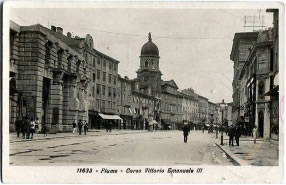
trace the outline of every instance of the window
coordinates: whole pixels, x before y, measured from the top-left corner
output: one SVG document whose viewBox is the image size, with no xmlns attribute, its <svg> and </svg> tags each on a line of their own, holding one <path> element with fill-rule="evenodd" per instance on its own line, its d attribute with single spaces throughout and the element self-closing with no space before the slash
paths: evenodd
<svg viewBox="0 0 286 185">
<path fill-rule="evenodd" d="M 116 98 L 116 93 L 115 88 L 113 92 L 113 97 Z"/>
<path fill-rule="evenodd" d="M 116 73 L 117 68 L 117 64 L 114 63 L 114 70 Z"/>
<path fill-rule="evenodd" d="M 148 67 L 148 61 L 145 62 L 145 67 Z"/>
<path fill-rule="evenodd" d="M 100 100 L 98 99 L 97 98 L 96 103 L 97 111 L 100 107 Z"/>
<path fill-rule="evenodd" d="M 76 72 L 79 73 L 80 69 L 80 61 L 77 61 L 76 66 Z"/>
<path fill-rule="evenodd" d="M 96 79 L 95 73 L 93 73 L 93 80 L 95 83 L 95 77 Z"/>
<path fill-rule="evenodd" d="M 92 91 L 92 95 L 94 98 L 95 92 L 95 87 L 93 87 Z"/>
<path fill-rule="evenodd" d="M 102 89 L 102 95 L 105 96 L 105 86 L 103 84 Z"/>
<path fill-rule="evenodd" d="M 113 109 L 116 109 L 116 104 L 117 103 L 113 102 Z"/>
<path fill-rule="evenodd" d="M 100 84 L 97 84 L 97 93 L 99 96 L 100 92 Z"/>
<path fill-rule="evenodd" d="M 102 100 L 102 104 L 101 107 L 104 108 L 105 108 L 105 100 Z"/>
<path fill-rule="evenodd" d="M 97 59 L 97 62 L 99 66 L 100 64 L 100 59 Z"/>
<path fill-rule="evenodd" d="M 111 108 L 111 101 L 108 101 L 108 107 L 106 108 Z"/>
<path fill-rule="evenodd" d="M 117 78 L 118 77 L 114 76 L 114 85 L 116 85 Z"/>
<path fill-rule="evenodd" d="M 111 97 L 112 93 L 111 91 L 111 87 L 108 87 L 108 97 Z"/>
<path fill-rule="evenodd" d="M 45 64 L 49 64 L 49 63 L 51 52 L 52 43 L 49 41 L 48 42 L 45 46 L 46 51 L 45 60 Z"/>
<path fill-rule="evenodd" d="M 71 71 L 72 59 L 73 57 L 71 55 L 67 58 L 68 62 L 68 71 L 72 72 Z"/>
<path fill-rule="evenodd" d="M 106 67 L 106 60 L 103 60 L 103 67 Z"/>
<path fill-rule="evenodd" d="M 106 72 L 103 72 L 103 81 L 106 81 Z"/>
<path fill-rule="evenodd" d="M 112 67 L 112 62 L 109 62 L 109 68 L 111 71 Z"/>
<path fill-rule="evenodd" d="M 97 70 L 97 79 L 100 80 L 100 70 Z"/>
<path fill-rule="evenodd" d="M 65 50 L 61 49 L 57 52 L 58 56 L 58 68 L 61 68 L 62 66 L 62 62 L 64 51 Z"/>
<path fill-rule="evenodd" d="M 88 56 L 86 52 L 85 57 L 85 61 L 88 62 Z"/>
<path fill-rule="evenodd" d="M 264 84 L 261 80 L 258 85 L 258 97 L 261 99 L 265 98 L 264 97 Z"/>
<path fill-rule="evenodd" d="M 109 83 L 111 83 L 112 79 L 112 75 L 110 73 L 109 75 Z"/>
<path fill-rule="evenodd" d="M 95 60 L 97 59 L 93 58 L 93 67 L 95 67 L 95 62 L 96 64 Z"/>
</svg>

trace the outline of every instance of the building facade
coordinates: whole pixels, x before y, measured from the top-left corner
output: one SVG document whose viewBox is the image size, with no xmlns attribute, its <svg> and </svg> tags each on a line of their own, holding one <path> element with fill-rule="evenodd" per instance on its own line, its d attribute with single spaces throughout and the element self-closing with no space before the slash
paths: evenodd
<svg viewBox="0 0 286 185">
<path fill-rule="evenodd" d="M 238 122 L 240 118 L 240 108 L 241 110 L 240 101 L 240 81 L 239 79 L 241 71 L 245 63 L 250 52 L 250 49 L 256 41 L 257 39 L 258 32 L 243 32 L 241 33 L 236 33 L 233 40 L 232 50 L 231 51 L 230 58 L 233 62 L 234 63 L 233 67 L 234 71 L 234 75 L 232 84 L 233 88 L 233 96 L 232 94 L 233 100 L 233 105 L 232 107 L 233 115 L 232 117 L 234 122 Z"/>
<path fill-rule="evenodd" d="M 14 123 L 16 119 L 22 119 L 26 118 L 31 119 L 39 119 L 41 124 L 38 126 L 46 125 L 49 132 L 63 132 L 72 130 L 72 122 L 75 120 L 87 120 L 87 101 L 89 76 L 87 72 L 87 63 L 81 53 L 60 40 L 54 35 L 52 31 L 38 24 L 30 26 L 20 26 L 11 21 L 10 34 L 10 111 L 10 130 L 14 131 Z M 62 28 L 57 27 L 55 33 L 62 34 Z"/>
</svg>

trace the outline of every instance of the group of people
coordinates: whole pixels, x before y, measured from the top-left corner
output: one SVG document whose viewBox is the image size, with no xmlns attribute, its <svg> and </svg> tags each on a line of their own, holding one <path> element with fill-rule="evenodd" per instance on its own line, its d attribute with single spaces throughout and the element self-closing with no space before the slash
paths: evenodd
<svg viewBox="0 0 286 185">
<path fill-rule="evenodd" d="M 86 135 L 88 131 L 88 125 L 87 121 L 83 120 L 80 119 L 77 124 L 74 120 L 73 125 L 73 134 L 75 134 L 77 129 L 78 129 L 78 132 L 80 136 L 82 133 L 83 131 L 85 136 Z"/>
<path fill-rule="evenodd" d="M 229 146 L 234 146 L 233 141 L 235 137 L 236 145 L 239 146 L 239 139 L 241 135 L 241 130 L 240 126 L 235 126 L 231 125 L 228 130 L 229 142 Z"/>
<path fill-rule="evenodd" d="M 236 145 L 239 146 L 239 138 L 240 138 L 242 133 L 241 126 L 235 126 L 231 125 L 228 130 L 228 133 L 227 133 L 229 137 L 229 146 L 234 146 L 233 141 L 235 137 Z M 254 144 L 256 143 L 257 135 L 257 128 L 255 125 L 252 131 L 253 138 L 254 140 Z"/>
<path fill-rule="evenodd" d="M 19 119 L 18 118 L 15 122 L 15 128 L 17 133 L 17 137 L 20 137 L 21 132 L 22 134 L 22 138 L 25 139 L 33 139 L 33 137 L 35 133 L 39 133 L 40 129 L 39 130 L 40 121 L 39 123 L 39 118 L 33 119 L 34 118 L 23 117 L 25 118 L 21 120 Z M 42 128 L 42 132 L 46 137 L 46 133 L 47 129 L 45 125 L 44 124 Z"/>
</svg>

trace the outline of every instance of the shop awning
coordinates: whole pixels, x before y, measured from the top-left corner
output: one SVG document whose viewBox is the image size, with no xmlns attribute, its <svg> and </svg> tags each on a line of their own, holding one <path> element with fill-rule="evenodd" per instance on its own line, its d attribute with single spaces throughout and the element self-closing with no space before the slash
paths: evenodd
<svg viewBox="0 0 286 185">
<path fill-rule="evenodd" d="M 167 119 L 162 119 L 163 124 L 169 125 L 173 125 L 172 124 L 171 120 Z"/>
<path fill-rule="evenodd" d="M 117 115 L 108 115 L 100 113 L 99 112 L 99 116 L 103 119 L 116 120 L 122 120 L 122 118 L 121 118 Z"/>
</svg>

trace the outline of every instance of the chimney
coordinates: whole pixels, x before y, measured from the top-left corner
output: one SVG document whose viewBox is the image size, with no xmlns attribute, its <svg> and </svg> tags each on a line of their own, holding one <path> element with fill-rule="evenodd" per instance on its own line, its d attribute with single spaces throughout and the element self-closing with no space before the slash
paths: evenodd
<svg viewBox="0 0 286 185">
<path fill-rule="evenodd" d="M 67 32 L 67 37 L 71 38 L 71 33 L 69 32 Z"/>
<path fill-rule="evenodd" d="M 56 27 L 52 25 L 51 27 L 51 31 L 57 32 L 56 31 Z"/>
<path fill-rule="evenodd" d="M 64 28 L 60 27 L 55 28 L 57 29 L 57 33 L 63 34 L 63 29 Z"/>
</svg>

